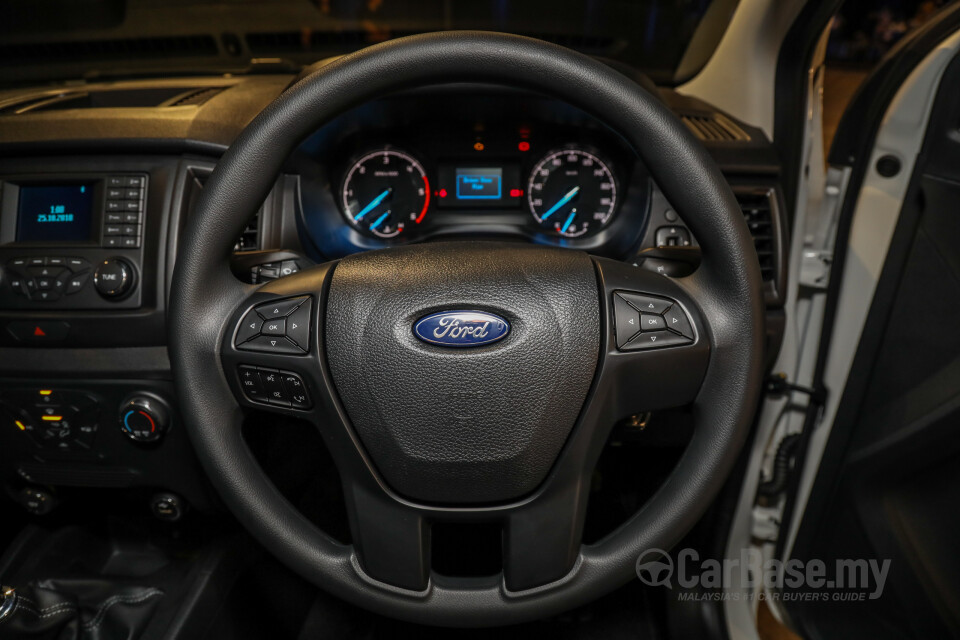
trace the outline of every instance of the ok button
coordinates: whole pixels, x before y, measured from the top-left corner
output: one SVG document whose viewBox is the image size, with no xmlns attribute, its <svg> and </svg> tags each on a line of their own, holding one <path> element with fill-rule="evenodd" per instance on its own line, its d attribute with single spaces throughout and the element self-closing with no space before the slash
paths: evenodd
<svg viewBox="0 0 960 640">
<path fill-rule="evenodd" d="M 666 324 L 662 316 L 649 314 L 641 314 L 641 321 L 640 319 L 641 330 L 645 332 L 662 330 L 666 328 Z"/>
<path fill-rule="evenodd" d="M 284 336 L 286 332 L 286 318 L 277 318 L 279 319 L 268 320 L 264 321 L 261 331 L 262 335 Z"/>
</svg>

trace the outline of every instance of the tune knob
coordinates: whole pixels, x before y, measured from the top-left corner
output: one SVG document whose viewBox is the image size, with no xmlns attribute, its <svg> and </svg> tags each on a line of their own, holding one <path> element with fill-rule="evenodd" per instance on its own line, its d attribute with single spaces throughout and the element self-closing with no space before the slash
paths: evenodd
<svg viewBox="0 0 960 640">
<path fill-rule="evenodd" d="M 151 395 L 137 394 L 129 399 L 121 408 L 119 416 L 121 430 L 132 440 L 142 443 L 156 442 L 163 436 L 168 426 L 168 411 L 163 401 Z"/>
<path fill-rule="evenodd" d="M 94 285 L 99 294 L 106 298 L 118 299 L 126 295 L 133 289 L 135 273 L 131 264 L 122 258 L 114 258 L 105 259 L 98 266 L 94 273 Z"/>
</svg>

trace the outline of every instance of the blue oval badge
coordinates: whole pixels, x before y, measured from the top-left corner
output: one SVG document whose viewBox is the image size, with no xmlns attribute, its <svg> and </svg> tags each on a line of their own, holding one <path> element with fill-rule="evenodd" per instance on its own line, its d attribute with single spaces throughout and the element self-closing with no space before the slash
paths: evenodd
<svg viewBox="0 0 960 640">
<path fill-rule="evenodd" d="M 449 347 L 470 347 L 488 344 L 505 338 L 510 333 L 510 325 L 504 318 L 490 313 L 479 311 L 448 311 L 431 314 L 420 319 L 414 325 L 414 333 L 419 339 L 432 344 Z"/>
</svg>

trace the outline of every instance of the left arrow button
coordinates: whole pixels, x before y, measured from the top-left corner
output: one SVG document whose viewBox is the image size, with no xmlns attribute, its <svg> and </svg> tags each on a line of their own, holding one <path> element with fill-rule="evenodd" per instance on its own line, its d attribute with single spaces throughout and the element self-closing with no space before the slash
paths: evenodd
<svg viewBox="0 0 960 640">
<path fill-rule="evenodd" d="M 246 313 L 239 326 L 236 334 L 235 343 L 237 345 L 244 343 L 260 334 L 264 320 L 258 314 L 252 309 Z"/>
</svg>

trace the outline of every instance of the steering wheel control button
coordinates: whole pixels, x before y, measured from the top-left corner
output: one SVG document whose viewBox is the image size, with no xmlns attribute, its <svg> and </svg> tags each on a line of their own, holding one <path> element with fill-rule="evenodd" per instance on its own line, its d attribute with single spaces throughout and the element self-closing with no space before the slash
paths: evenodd
<svg viewBox="0 0 960 640">
<path fill-rule="evenodd" d="M 621 348 L 635 335 L 640 331 L 640 316 L 639 312 L 625 301 L 619 294 L 614 294 L 615 328 L 617 344 L 618 348 Z"/>
<path fill-rule="evenodd" d="M 681 345 L 690 343 L 691 341 L 677 334 L 665 330 L 653 332 L 644 332 L 637 336 L 626 345 L 625 350 L 639 350 Z"/>
<path fill-rule="evenodd" d="M 160 399 L 145 395 L 136 395 L 128 400 L 120 409 L 120 421 L 121 431 L 132 440 L 139 443 L 149 443 L 158 441 L 164 434 L 168 425 L 167 411 Z"/>
<path fill-rule="evenodd" d="M 276 370 L 259 368 L 258 370 L 262 384 L 266 392 L 266 399 L 269 404 L 288 407 L 292 405 L 291 400 L 284 387 L 280 372 Z"/>
<path fill-rule="evenodd" d="M 619 350 L 628 351 L 650 349 L 691 344 L 694 336 L 691 323 L 679 304 L 669 299 L 635 293 L 617 291 L 613 296 L 617 345 Z M 639 332 L 633 329 L 634 325 L 628 323 L 635 317 L 638 321 Z"/>
<path fill-rule="evenodd" d="M 304 352 L 299 347 L 289 340 L 281 336 L 271 336 L 261 335 L 239 346 L 237 349 L 285 355 L 300 355 Z"/>
<path fill-rule="evenodd" d="M 256 403 L 304 410 L 313 407 L 305 384 L 299 374 L 287 371 L 244 365 L 239 365 L 238 370 L 239 381 L 245 397 L 250 401 Z"/>
<path fill-rule="evenodd" d="M 266 320 L 274 319 L 284 317 L 290 314 L 309 298 L 306 296 L 276 301 L 257 306 L 256 309 L 257 313 Z"/>
<path fill-rule="evenodd" d="M 273 319 L 264 321 L 261 331 L 261 335 L 274 336 L 285 336 L 286 332 L 286 318 L 280 318 L 278 319 Z"/>
<path fill-rule="evenodd" d="M 305 351 L 309 350 L 309 326 L 311 310 L 311 303 L 307 301 L 294 310 L 286 320 L 286 336 L 295 342 L 299 347 Z"/>
<path fill-rule="evenodd" d="M 691 340 L 694 338 L 693 330 L 685 314 L 679 305 L 675 305 L 663 315 L 666 325 L 669 330 L 679 334 Z"/>
<path fill-rule="evenodd" d="M 255 367 L 243 365 L 238 368 L 239 381 L 244 394 L 250 401 L 257 402 L 267 402 L 267 397 L 266 392 L 260 379 L 258 371 Z"/>
<path fill-rule="evenodd" d="M 302 409 L 308 409 L 312 406 L 304 384 L 301 378 L 297 374 L 290 372 L 280 371 L 283 386 L 292 404 L 293 408 Z"/>
<path fill-rule="evenodd" d="M 250 310 L 245 315 L 238 328 L 235 339 L 235 344 L 239 345 L 259 335 L 264 322 L 262 318 L 257 314 L 255 310 Z"/>
<path fill-rule="evenodd" d="M 241 350 L 255 351 L 279 354 L 306 354 L 309 344 L 309 325 L 311 306 L 308 295 L 259 305 L 245 314 L 238 328 L 234 342 L 235 347 Z"/>
<path fill-rule="evenodd" d="M 121 258 L 110 258 L 101 262 L 94 273 L 94 285 L 100 295 L 108 299 L 120 299 L 132 291 L 134 282 L 134 272 L 132 266 L 125 260 Z"/>
<path fill-rule="evenodd" d="M 662 316 L 649 314 L 641 314 L 641 330 L 645 332 L 660 331 L 666 328 L 666 324 L 664 319 Z"/>
<path fill-rule="evenodd" d="M 617 292 L 617 295 L 623 298 L 632 306 L 640 312 L 659 315 L 663 313 L 672 306 L 673 301 L 661 298 L 625 292 Z"/>
</svg>

